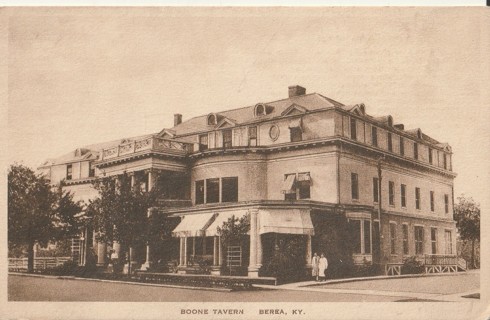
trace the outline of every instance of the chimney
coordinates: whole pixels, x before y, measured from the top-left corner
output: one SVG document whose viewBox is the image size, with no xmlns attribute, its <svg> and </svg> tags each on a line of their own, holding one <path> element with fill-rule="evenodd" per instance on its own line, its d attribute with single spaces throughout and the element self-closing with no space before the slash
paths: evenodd
<svg viewBox="0 0 490 320">
<path fill-rule="evenodd" d="M 298 85 L 294 85 L 296 86 L 289 86 L 288 89 L 289 97 L 304 95 L 306 93 L 306 89 L 305 88 Z"/>
<path fill-rule="evenodd" d="M 395 124 L 394 127 L 399 130 L 404 130 L 404 125 L 402 124 Z"/>
<path fill-rule="evenodd" d="M 182 124 L 182 114 L 174 114 L 174 126 L 176 126 L 180 124 L 181 122 Z"/>
</svg>

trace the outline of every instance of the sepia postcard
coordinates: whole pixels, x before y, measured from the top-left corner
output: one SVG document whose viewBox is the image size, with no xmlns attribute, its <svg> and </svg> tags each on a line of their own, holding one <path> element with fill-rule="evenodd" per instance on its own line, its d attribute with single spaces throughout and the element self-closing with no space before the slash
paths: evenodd
<svg viewBox="0 0 490 320">
<path fill-rule="evenodd" d="M 4 171 L 2 187 L 2 279 L 1 310 L 6 319 L 489 319 L 488 220 L 485 210 L 490 207 L 489 142 L 490 14 L 482 7 L 5 7 L 0 9 L 1 61 L 4 130 L 2 136 Z"/>
</svg>

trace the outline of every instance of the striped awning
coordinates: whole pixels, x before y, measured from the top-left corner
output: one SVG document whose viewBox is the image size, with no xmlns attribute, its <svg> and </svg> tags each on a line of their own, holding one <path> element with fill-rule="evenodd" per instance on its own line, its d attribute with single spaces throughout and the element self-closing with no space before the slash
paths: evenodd
<svg viewBox="0 0 490 320">
<path fill-rule="evenodd" d="M 284 194 L 294 193 L 297 191 L 294 189 L 294 185 L 296 180 L 296 175 L 294 174 L 292 174 L 287 176 L 286 180 L 283 181 L 281 188 L 281 192 Z"/>
<path fill-rule="evenodd" d="M 314 230 L 309 210 L 291 209 L 285 209 L 283 210 L 260 210 L 259 231 L 260 234 L 269 233 L 296 234 L 305 235 L 314 235 Z"/>
<path fill-rule="evenodd" d="M 187 215 L 183 216 L 181 222 L 172 232 L 172 236 L 177 237 L 197 237 L 204 236 L 205 232 L 209 225 L 213 222 L 216 215 L 215 213 L 203 213 L 201 214 L 197 214 Z"/>
<path fill-rule="evenodd" d="M 220 212 L 218 215 L 207 229 L 206 228 L 205 235 L 208 236 L 216 236 L 218 235 L 217 230 L 218 227 L 222 227 L 223 223 L 227 221 L 233 216 L 237 219 L 241 218 L 247 214 L 247 211 L 243 210 L 241 211 L 234 211 Z"/>
</svg>

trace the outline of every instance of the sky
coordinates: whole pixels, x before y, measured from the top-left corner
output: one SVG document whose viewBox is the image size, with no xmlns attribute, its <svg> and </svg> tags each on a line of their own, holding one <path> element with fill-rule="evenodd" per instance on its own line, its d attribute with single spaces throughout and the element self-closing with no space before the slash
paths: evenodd
<svg viewBox="0 0 490 320">
<path fill-rule="evenodd" d="M 8 55 L 7 162 L 24 164 L 35 168 L 48 158 L 62 155 L 85 145 L 155 132 L 172 126 L 174 112 L 183 114 L 184 121 L 194 116 L 286 98 L 288 86 L 297 84 L 305 87 L 308 93 L 317 92 L 345 104 L 365 103 L 367 114 L 378 116 L 391 114 L 395 123 L 403 123 L 406 129 L 419 128 L 434 139 L 451 144 L 453 151 L 453 170 L 459 174 L 455 181 L 455 195 L 466 194 L 483 203 L 489 200 L 489 107 L 488 82 L 489 78 L 487 15 L 479 8 L 247 8 L 198 9 L 192 8 L 84 9 L 70 8 L 18 9 L 8 9 Z"/>
</svg>

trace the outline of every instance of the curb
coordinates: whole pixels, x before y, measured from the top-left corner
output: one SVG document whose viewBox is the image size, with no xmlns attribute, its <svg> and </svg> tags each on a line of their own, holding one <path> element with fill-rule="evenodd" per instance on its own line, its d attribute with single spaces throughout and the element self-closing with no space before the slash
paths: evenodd
<svg viewBox="0 0 490 320">
<path fill-rule="evenodd" d="M 9 272 L 8 275 L 17 276 L 42 278 L 51 279 L 79 280 L 97 282 L 101 282 L 121 284 L 134 285 L 172 288 L 194 290 L 212 291 L 225 292 L 229 292 L 233 291 L 232 289 L 222 288 L 195 287 L 191 286 L 182 286 L 165 284 L 145 283 L 126 281 L 114 280 L 100 279 L 88 278 L 84 278 L 72 276 L 57 276 L 45 275 L 29 274 Z"/>
</svg>

